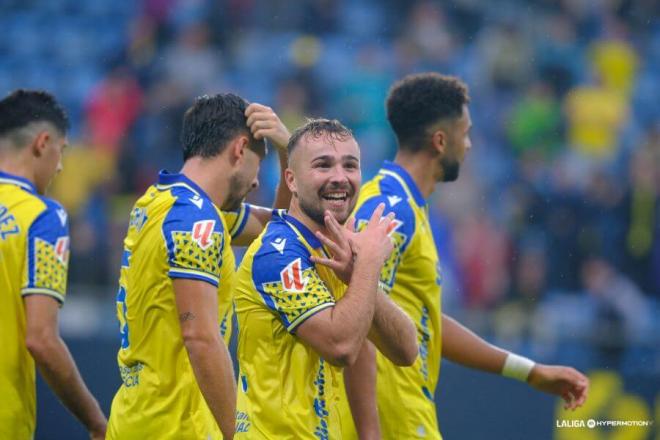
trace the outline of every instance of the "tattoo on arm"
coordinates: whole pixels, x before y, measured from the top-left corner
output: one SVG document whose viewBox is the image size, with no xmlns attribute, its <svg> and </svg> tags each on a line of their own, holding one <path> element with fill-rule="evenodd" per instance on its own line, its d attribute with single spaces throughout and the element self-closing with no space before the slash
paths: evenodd
<svg viewBox="0 0 660 440">
<path fill-rule="evenodd" d="M 179 317 L 181 322 L 183 322 L 190 321 L 195 319 L 195 315 L 191 312 L 185 312 L 179 315 Z"/>
</svg>

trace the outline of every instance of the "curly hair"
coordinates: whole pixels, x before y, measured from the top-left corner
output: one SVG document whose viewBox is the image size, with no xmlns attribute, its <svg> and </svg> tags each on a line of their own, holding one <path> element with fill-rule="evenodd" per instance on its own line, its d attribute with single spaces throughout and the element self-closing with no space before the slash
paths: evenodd
<svg viewBox="0 0 660 440">
<path fill-rule="evenodd" d="M 443 75 L 436 73 L 420 73 L 406 76 L 391 87 L 386 102 L 387 118 L 398 140 L 399 147 L 413 151 L 420 151 L 424 146 L 424 141 L 428 127 L 442 120 L 457 118 L 462 115 L 464 105 L 469 103 L 468 89 L 465 83 L 456 77 Z"/>
</svg>

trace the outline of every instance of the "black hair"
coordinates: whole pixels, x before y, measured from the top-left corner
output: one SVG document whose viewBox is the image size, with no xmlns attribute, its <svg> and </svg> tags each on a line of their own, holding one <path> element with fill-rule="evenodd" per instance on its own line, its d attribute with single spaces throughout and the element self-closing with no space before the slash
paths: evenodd
<svg viewBox="0 0 660 440">
<path fill-rule="evenodd" d="M 69 121 L 66 113 L 53 96 L 47 92 L 39 90 L 32 90 L 18 89 L 11 93 L 0 101 L 0 136 L 5 136 L 10 134 L 15 130 L 23 128 L 31 123 L 40 122 L 47 122 L 51 124 L 59 131 L 61 135 L 65 135 L 69 127 Z"/>
<path fill-rule="evenodd" d="M 465 83 L 456 77 L 443 75 L 436 73 L 420 73 L 406 76 L 391 87 L 386 102 L 387 118 L 398 140 L 399 147 L 414 151 L 418 151 L 424 148 L 428 128 L 439 121 L 454 118 L 459 118 L 463 112 L 463 106 L 469 102 L 468 89 Z"/>
<path fill-rule="evenodd" d="M 319 118 L 317 119 L 308 119 L 306 123 L 295 130 L 291 136 L 287 147 L 289 156 L 295 148 L 304 137 L 310 137 L 313 139 L 318 139 L 322 137 L 328 137 L 332 140 L 338 140 L 343 141 L 353 137 L 352 131 L 336 119 L 331 119 Z"/>
<path fill-rule="evenodd" d="M 214 157 L 222 152 L 230 140 L 243 133 L 247 134 L 251 143 L 264 141 L 255 141 L 248 128 L 245 112 L 249 104 L 246 100 L 232 93 L 211 95 L 205 95 L 197 98 L 194 103 L 184 114 L 181 136 L 181 142 L 183 146 L 183 157 L 184 161 L 192 157 L 199 156 L 205 158 Z"/>
</svg>

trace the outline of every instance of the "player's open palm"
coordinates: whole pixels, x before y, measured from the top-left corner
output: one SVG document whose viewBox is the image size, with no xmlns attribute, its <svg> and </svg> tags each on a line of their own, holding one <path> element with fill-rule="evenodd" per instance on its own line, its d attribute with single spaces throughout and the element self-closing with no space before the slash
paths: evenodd
<svg viewBox="0 0 660 440">
<path fill-rule="evenodd" d="M 270 107 L 256 103 L 252 103 L 247 108 L 245 112 L 247 119 L 247 125 L 256 139 L 268 139 L 279 150 L 286 150 L 290 136 L 289 131 L 276 114 Z"/>
<path fill-rule="evenodd" d="M 565 402 L 564 408 L 574 410 L 584 404 L 588 395 L 589 381 L 585 375 L 570 367 L 536 364 L 532 370 L 528 379 L 528 383 L 533 387 L 539 390 L 562 397 Z"/>
</svg>

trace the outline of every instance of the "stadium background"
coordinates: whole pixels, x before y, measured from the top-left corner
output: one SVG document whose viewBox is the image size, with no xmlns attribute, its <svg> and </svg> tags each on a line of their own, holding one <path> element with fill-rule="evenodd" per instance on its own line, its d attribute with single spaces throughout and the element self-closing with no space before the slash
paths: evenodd
<svg viewBox="0 0 660 440">
<path fill-rule="evenodd" d="M 472 87 L 473 146 L 458 182 L 439 186 L 429 207 L 443 268 L 445 310 L 494 343 L 544 362 L 570 364 L 590 374 L 593 386 L 587 407 L 575 413 L 563 413 L 558 401 L 501 378 L 476 374 L 443 362 L 438 399 L 441 426 L 446 438 L 557 439 L 660 439 L 660 159 L 660 2 L 649 0 L 480 1 L 274 0 L 0 0 L 0 94 L 22 86 L 53 91 L 69 112 L 73 124 L 63 172 L 50 193 L 66 206 L 71 216 L 72 251 L 69 294 L 61 315 L 62 331 L 86 380 L 106 411 L 120 380 L 114 359 L 119 342 L 114 299 L 120 254 L 130 206 L 163 167 L 177 171 L 181 164 L 178 135 L 182 113 L 198 94 L 230 91 L 273 107 L 291 130 L 308 116 L 337 117 L 353 129 L 362 148 L 365 179 L 374 174 L 383 158 L 391 158 L 396 148 L 385 118 L 383 102 L 391 82 L 410 72 L 432 70 L 459 75 Z M 40 382 L 37 439 L 84 439 L 84 433 Z M 647 428 L 587 429 L 556 428 L 558 420 L 656 420 Z M 262 167 L 260 189 L 250 199 L 268 205 L 279 173 L 273 154 Z"/>
</svg>

